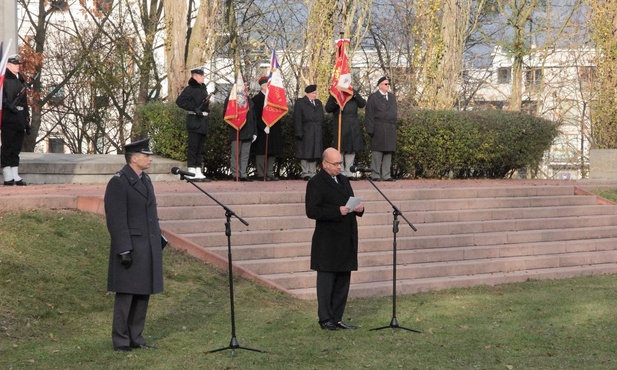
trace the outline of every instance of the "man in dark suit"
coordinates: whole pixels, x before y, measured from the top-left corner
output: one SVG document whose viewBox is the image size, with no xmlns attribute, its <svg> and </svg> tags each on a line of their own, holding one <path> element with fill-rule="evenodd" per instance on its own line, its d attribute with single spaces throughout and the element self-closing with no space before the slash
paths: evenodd
<svg viewBox="0 0 617 370">
<path fill-rule="evenodd" d="M 316 221 L 311 250 L 311 269 L 317 271 L 317 292 L 319 324 L 323 330 L 355 329 L 356 327 L 343 321 L 343 316 L 349 291 L 351 272 L 358 269 L 357 251 L 358 247 L 358 229 L 356 217 L 364 214 L 364 206 L 362 202 L 352 210 L 346 206 L 348 199 L 354 194 L 349 181 L 345 176 L 341 175 L 342 156 L 335 148 L 328 148 L 322 154 L 322 170 L 307 183 L 305 206 L 307 216 Z"/>
<path fill-rule="evenodd" d="M 263 75 L 258 81 L 261 91 L 252 98 L 254 108 L 257 131 L 257 138 L 252 147 L 256 155 L 255 160 L 258 179 L 263 179 L 266 181 L 277 181 L 280 179 L 274 175 L 274 166 L 276 157 L 284 153 L 282 123 L 279 122 L 269 127 L 265 123 L 262 118 L 265 101 L 268 77 Z"/>
<path fill-rule="evenodd" d="M 397 104 L 395 96 L 389 91 L 390 85 L 390 81 L 388 77 L 381 77 L 378 81 L 378 90 L 370 95 L 367 100 L 365 111 L 365 123 L 366 131 L 370 138 L 372 154 L 371 155 L 371 169 L 373 170 L 371 178 L 375 181 L 395 181 L 391 176 L 391 168 L 392 156 L 396 149 L 397 141 Z"/>
<path fill-rule="evenodd" d="M 107 226 L 111 240 L 108 271 L 108 291 L 116 292 L 113 315 L 112 340 L 115 351 L 128 352 L 135 348 L 153 349 L 157 347 L 146 343 L 143 333 L 150 294 L 163 292 L 163 271 L 162 256 L 163 242 L 157 214 L 156 200 L 151 180 L 144 170 L 148 169 L 152 161 L 148 138 L 125 145 L 125 157 L 127 164 L 111 178 L 107 185 L 104 198 Z"/>
<path fill-rule="evenodd" d="M 325 117 L 324 108 L 322 102 L 317 97 L 317 85 L 312 84 L 305 88 L 305 97 L 299 98 L 294 105 L 294 114 L 293 118 L 294 128 L 294 135 L 296 139 L 295 155 L 301 162 L 302 173 L 301 177 L 307 181 L 316 174 L 316 164 L 323 150 L 323 124 Z"/>
</svg>

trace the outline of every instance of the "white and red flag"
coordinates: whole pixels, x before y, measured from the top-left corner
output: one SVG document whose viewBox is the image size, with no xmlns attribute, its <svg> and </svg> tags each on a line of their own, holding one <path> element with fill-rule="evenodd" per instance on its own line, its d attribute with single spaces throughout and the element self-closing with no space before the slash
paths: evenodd
<svg viewBox="0 0 617 370">
<path fill-rule="evenodd" d="M 279 64 L 276 55 L 275 50 L 273 50 L 271 55 L 270 72 L 268 77 L 267 88 L 265 95 L 264 105 L 262 113 L 262 119 L 268 127 L 272 126 L 288 112 L 288 107 Z"/>
<path fill-rule="evenodd" d="M 353 90 L 351 73 L 346 48 L 350 41 L 349 39 L 341 39 L 336 41 L 337 45 L 337 53 L 336 60 L 331 83 L 330 86 L 330 93 L 336 100 L 342 111 L 344 106 L 353 96 Z"/>
<path fill-rule="evenodd" d="M 5 53 L 4 46 L 4 42 L 0 43 L 0 98 L 3 94 L 3 84 L 5 76 L 7 63 L 12 40 L 9 40 Z M 2 106 L 0 103 L 0 126 L 2 121 Z"/>
<path fill-rule="evenodd" d="M 239 70 L 238 72 L 235 83 L 232 88 L 229 96 L 226 110 L 224 114 L 224 120 L 239 131 L 246 123 L 249 107 L 248 96 L 243 78 Z"/>
</svg>

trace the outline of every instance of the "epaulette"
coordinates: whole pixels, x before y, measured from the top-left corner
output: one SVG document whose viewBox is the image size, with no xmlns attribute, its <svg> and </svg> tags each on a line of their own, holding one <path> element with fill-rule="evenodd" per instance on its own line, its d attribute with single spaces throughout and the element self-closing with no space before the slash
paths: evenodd
<svg viewBox="0 0 617 370">
<path fill-rule="evenodd" d="M 119 171 L 115 173 L 114 177 L 121 177 L 123 176 L 123 172 Z"/>
</svg>

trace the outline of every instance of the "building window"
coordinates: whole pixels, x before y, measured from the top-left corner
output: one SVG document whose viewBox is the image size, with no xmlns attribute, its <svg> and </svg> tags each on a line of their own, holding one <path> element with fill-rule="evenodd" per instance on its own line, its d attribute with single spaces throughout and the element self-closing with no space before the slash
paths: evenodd
<svg viewBox="0 0 617 370">
<path fill-rule="evenodd" d="M 540 86 L 542 78 L 542 69 L 538 68 L 528 68 L 525 72 L 525 85 L 528 90 L 533 91 L 537 91 Z"/>
<path fill-rule="evenodd" d="M 51 153 L 64 153 L 64 143 L 62 139 L 60 138 L 49 138 L 48 145 L 48 152 Z"/>
<path fill-rule="evenodd" d="M 511 68 L 509 67 L 500 67 L 502 68 L 498 68 L 497 72 L 498 78 L 498 83 L 501 84 L 507 84 L 511 82 Z"/>
<path fill-rule="evenodd" d="M 59 106 L 63 105 L 64 98 L 64 94 L 63 87 L 60 87 L 53 96 L 52 95 L 48 101 L 48 104 L 52 106 Z M 49 88 L 49 92 L 50 92 L 56 89 L 57 85 L 51 85 Z"/>
</svg>

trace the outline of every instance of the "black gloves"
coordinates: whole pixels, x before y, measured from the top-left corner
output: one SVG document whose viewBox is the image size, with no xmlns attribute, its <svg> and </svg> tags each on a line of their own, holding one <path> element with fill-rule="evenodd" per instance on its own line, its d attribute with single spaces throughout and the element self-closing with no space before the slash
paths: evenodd
<svg viewBox="0 0 617 370">
<path fill-rule="evenodd" d="M 133 261 L 131 256 L 131 252 L 127 252 L 129 253 L 121 254 L 120 257 L 121 261 L 121 265 L 125 267 L 127 269 L 131 266 Z"/>
</svg>

